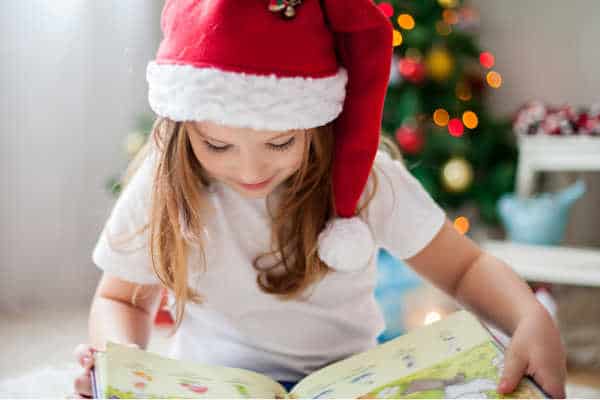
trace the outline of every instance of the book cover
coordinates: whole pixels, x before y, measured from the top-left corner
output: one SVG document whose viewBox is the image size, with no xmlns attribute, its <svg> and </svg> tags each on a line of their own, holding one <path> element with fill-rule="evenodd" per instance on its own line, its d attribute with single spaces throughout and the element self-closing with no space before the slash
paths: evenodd
<svg viewBox="0 0 600 400">
<path fill-rule="evenodd" d="M 108 343 L 106 351 L 95 353 L 96 363 L 93 372 L 94 395 L 98 398 L 549 398 L 530 378 L 524 378 L 516 390 L 508 395 L 497 394 L 496 388 L 502 372 L 504 349 L 474 315 L 466 311 L 458 311 L 440 321 L 417 329 L 369 350 L 329 365 L 305 377 L 289 393 L 277 382 L 265 375 L 247 370 L 179 361 L 130 347 Z"/>
</svg>

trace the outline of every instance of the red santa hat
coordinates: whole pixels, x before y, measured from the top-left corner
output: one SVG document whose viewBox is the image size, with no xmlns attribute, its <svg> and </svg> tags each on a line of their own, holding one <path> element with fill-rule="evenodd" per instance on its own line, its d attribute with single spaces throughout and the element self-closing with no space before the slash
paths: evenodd
<svg viewBox="0 0 600 400">
<path fill-rule="evenodd" d="M 155 59 L 147 67 L 150 105 L 157 114 L 178 121 L 208 120 L 225 125 L 265 130 L 309 129 L 334 121 L 335 144 L 333 172 L 333 188 L 337 218 L 329 222 L 319 237 L 319 256 L 327 265 L 336 270 L 351 271 L 365 267 L 374 254 L 375 246 L 369 227 L 356 215 L 357 205 L 368 179 L 378 147 L 383 104 L 389 77 L 392 52 L 392 25 L 380 9 L 370 0 L 167 0 L 162 13 L 161 26 L 164 36 Z"/>
</svg>

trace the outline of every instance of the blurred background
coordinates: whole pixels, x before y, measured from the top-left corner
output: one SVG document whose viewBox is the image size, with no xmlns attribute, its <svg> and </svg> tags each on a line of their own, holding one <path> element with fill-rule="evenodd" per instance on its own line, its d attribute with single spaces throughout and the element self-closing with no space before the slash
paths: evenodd
<svg viewBox="0 0 600 400">
<path fill-rule="evenodd" d="M 381 135 L 401 149 L 401 157 L 430 193 L 444 206 L 457 228 L 497 255 L 512 262 L 554 312 L 568 343 L 575 385 L 582 385 L 577 397 L 586 397 L 600 380 L 600 344 L 598 340 L 598 304 L 600 233 L 600 166 L 580 160 L 600 156 L 600 80 L 598 76 L 600 27 L 593 18 L 600 13 L 600 2 L 592 0 L 460 1 L 456 0 L 398 1 L 376 1 L 395 25 L 394 60 Z M 145 64 L 153 58 L 160 39 L 159 20 L 163 1 L 12 0 L 0 2 L 0 93 L 0 183 L 4 193 L 0 202 L 0 347 L 0 377 L 11 378 L 6 385 L 41 368 L 71 362 L 71 348 L 87 338 L 86 315 L 100 272 L 91 262 L 91 252 L 119 191 L 118 178 L 147 133 L 153 117 L 146 100 Z M 390 325 L 382 341 L 450 312 L 454 305 L 407 270 L 403 264 L 382 252 L 380 286 L 377 293 Z M 525 147 L 536 157 L 560 149 L 556 157 L 521 165 Z M 560 266 L 550 271 L 548 255 Z M 572 314 L 582 316 L 582 323 L 568 319 Z M 390 297 L 391 288 L 404 296 Z"/>
</svg>

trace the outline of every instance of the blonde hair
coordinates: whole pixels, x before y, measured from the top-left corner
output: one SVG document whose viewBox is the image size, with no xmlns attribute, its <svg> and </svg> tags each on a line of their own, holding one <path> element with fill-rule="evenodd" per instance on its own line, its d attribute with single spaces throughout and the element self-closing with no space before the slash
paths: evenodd
<svg viewBox="0 0 600 400">
<path fill-rule="evenodd" d="M 148 154 L 153 140 L 158 152 L 157 163 L 153 182 L 149 223 L 133 234 L 138 234 L 149 228 L 149 249 L 153 269 L 162 285 L 173 292 L 175 300 L 175 324 L 173 332 L 181 325 L 186 302 L 202 303 L 203 297 L 188 285 L 189 267 L 187 262 L 190 246 L 194 245 L 199 251 L 202 271 L 206 270 L 206 260 L 203 244 L 204 221 L 210 209 L 207 199 L 208 178 L 194 154 L 183 123 L 159 117 L 154 124 L 149 140 L 130 164 L 123 180 L 125 185 Z M 319 259 L 317 252 L 318 235 L 335 213 L 332 179 L 332 162 L 334 146 L 334 136 L 331 123 L 314 129 L 298 171 L 282 184 L 276 209 L 268 208 L 272 222 L 271 227 L 271 250 L 254 258 L 252 265 L 258 273 L 256 282 L 263 292 L 275 295 L 284 300 L 298 298 L 309 286 L 323 278 L 330 268 Z M 365 209 L 377 190 L 377 176 L 371 171 L 373 185 L 359 208 L 358 214 Z"/>
</svg>

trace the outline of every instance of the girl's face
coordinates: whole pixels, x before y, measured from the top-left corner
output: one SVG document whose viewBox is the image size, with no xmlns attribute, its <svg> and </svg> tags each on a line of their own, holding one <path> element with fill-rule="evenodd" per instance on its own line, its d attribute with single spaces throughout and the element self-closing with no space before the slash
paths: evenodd
<svg viewBox="0 0 600 400">
<path fill-rule="evenodd" d="M 207 121 L 186 122 L 186 131 L 189 137 L 195 156 L 208 174 L 212 177 L 228 185 L 246 198 L 260 198 L 265 197 L 300 168 L 310 139 L 306 130 L 274 131 L 259 131 L 247 128 L 238 128 L 226 126 Z"/>
</svg>

